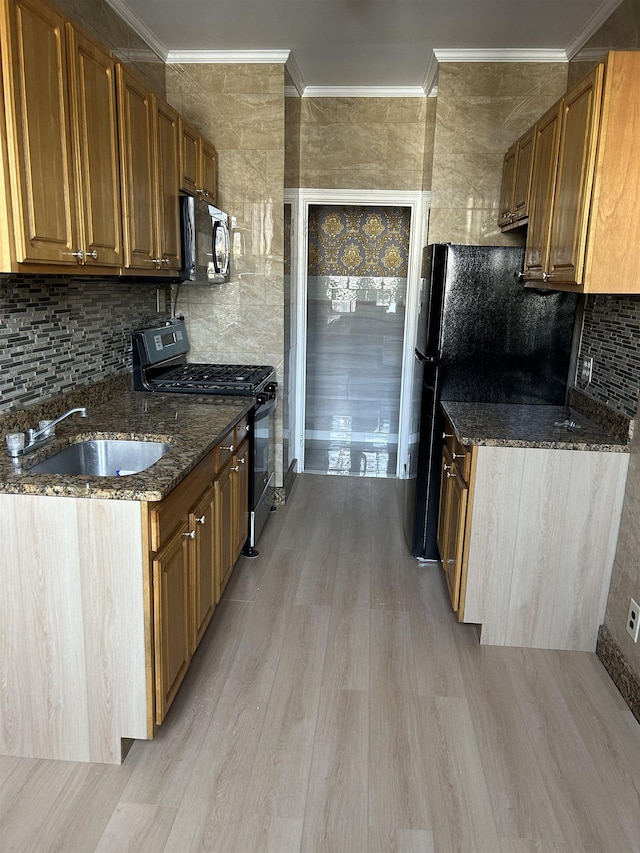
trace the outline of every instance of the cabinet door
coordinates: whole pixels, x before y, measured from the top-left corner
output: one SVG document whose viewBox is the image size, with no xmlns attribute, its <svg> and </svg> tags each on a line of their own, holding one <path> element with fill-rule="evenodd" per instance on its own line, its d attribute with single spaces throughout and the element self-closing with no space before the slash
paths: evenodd
<svg viewBox="0 0 640 853">
<path fill-rule="evenodd" d="M 560 127 L 563 101 L 560 101 L 545 113 L 535 126 L 535 137 L 532 178 L 529 208 L 529 220 L 526 246 L 524 274 L 526 279 L 540 281 L 546 273 L 548 254 L 551 213 L 554 197 L 555 179 L 560 136 Z"/>
<path fill-rule="evenodd" d="M 196 195 L 198 190 L 198 184 L 199 176 L 198 172 L 199 166 L 199 142 L 200 136 L 197 130 L 182 118 L 180 121 L 180 188 L 191 195 Z"/>
<path fill-rule="evenodd" d="M 200 175 L 199 190 L 204 200 L 213 204 L 216 202 L 217 192 L 217 176 L 216 153 L 215 149 L 211 143 L 200 136 Z"/>
<path fill-rule="evenodd" d="M 533 157 L 535 145 L 535 133 L 536 129 L 535 125 L 518 141 L 518 152 L 514 180 L 514 188 L 512 206 L 515 222 L 526 218 L 529 213 L 529 204 L 533 164 Z"/>
<path fill-rule="evenodd" d="M 498 223 L 500 227 L 510 225 L 513 219 L 513 203 L 514 185 L 516 170 L 517 144 L 513 144 L 504 156 Z"/>
<path fill-rule="evenodd" d="M 230 460 L 220 472 L 215 482 L 217 511 L 216 532 L 220 576 L 219 583 L 219 596 L 221 596 L 233 570 L 235 545 L 234 502 L 232 471 L 232 461 Z"/>
<path fill-rule="evenodd" d="M 170 270 L 179 270 L 181 265 L 179 206 L 178 202 L 179 192 L 179 117 L 175 110 L 159 98 L 152 96 L 154 107 L 154 135 L 156 170 L 157 204 L 158 266 L 161 271 Z"/>
<path fill-rule="evenodd" d="M 78 264 L 72 252 L 79 250 L 77 229 L 74 178 L 72 162 L 67 77 L 67 65 L 64 20 L 54 9 L 35 0 L 7 0 L 9 42 L 2 58 L 7 106 L 8 150 L 13 178 L 13 199 L 15 223 L 16 261 L 21 262 L 39 262 L 72 265 Z"/>
<path fill-rule="evenodd" d="M 217 587 L 219 574 L 217 570 L 217 564 L 215 544 L 215 490 L 212 485 L 189 514 L 189 531 L 195 531 L 195 536 L 190 540 L 193 587 L 193 603 L 192 652 L 197 647 L 212 617 L 219 595 Z"/>
<path fill-rule="evenodd" d="M 453 609 L 457 612 L 460 601 L 460 587 L 464 554 L 464 539 L 468 498 L 468 487 L 455 464 L 450 473 L 450 499 L 449 522 L 447 533 L 446 558 L 445 572 Z"/>
<path fill-rule="evenodd" d="M 191 653 L 189 559 L 189 545 L 190 539 L 186 530 L 181 527 L 153 561 L 154 650 L 155 656 L 156 724 L 162 722 L 188 669 Z"/>
<path fill-rule="evenodd" d="M 564 97 L 563 115 L 555 193 L 551 225 L 548 271 L 551 283 L 582 284 L 588 222 L 594 173 L 604 74 L 604 67 L 601 63 L 577 86 Z"/>
<path fill-rule="evenodd" d="M 117 121 L 115 77 L 115 63 L 108 52 L 67 24 L 67 36 L 70 72 L 70 87 L 74 148 L 78 194 L 78 218 L 80 225 L 80 242 L 83 253 L 82 264 L 121 267 L 123 262 L 121 231 L 122 226 L 118 156 Z"/>
<path fill-rule="evenodd" d="M 448 474 L 452 466 L 451 454 L 445 445 L 443 452 L 441 463 L 441 475 L 437 537 L 437 545 L 444 570 L 446 571 L 446 565 L 448 545 L 448 533 L 450 525 L 451 499 L 451 487 L 450 478 Z"/>
<path fill-rule="evenodd" d="M 151 270 L 156 268 L 155 191 L 152 144 L 152 115 L 151 94 L 145 86 L 119 64 L 116 69 L 118 92 L 118 105 L 124 247 L 125 267 L 133 269 Z"/>
<path fill-rule="evenodd" d="M 235 456 L 234 465 L 234 507 L 235 511 L 234 524 L 234 563 L 239 556 L 248 538 L 249 508 L 248 504 L 249 486 L 249 442 L 246 440 L 241 443 Z"/>
</svg>

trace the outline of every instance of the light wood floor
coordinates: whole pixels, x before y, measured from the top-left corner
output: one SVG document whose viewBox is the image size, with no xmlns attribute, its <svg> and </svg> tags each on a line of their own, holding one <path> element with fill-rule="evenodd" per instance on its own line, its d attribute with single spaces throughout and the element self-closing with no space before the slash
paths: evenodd
<svg viewBox="0 0 640 853">
<path fill-rule="evenodd" d="M 240 562 L 170 714 L 154 742 L 137 742 L 121 767 L 0 757 L 0 851 L 91 851 L 255 853 L 394 851 L 398 853 L 470 853 L 615 853 L 640 849 L 640 728 L 593 654 L 482 647 L 472 626 L 458 625 L 449 609 L 441 569 L 434 564 L 420 565 L 408 555 L 403 541 L 396 481 L 306 475 L 298 478 L 290 501 L 271 517 L 260 543 L 261 557 Z"/>
</svg>

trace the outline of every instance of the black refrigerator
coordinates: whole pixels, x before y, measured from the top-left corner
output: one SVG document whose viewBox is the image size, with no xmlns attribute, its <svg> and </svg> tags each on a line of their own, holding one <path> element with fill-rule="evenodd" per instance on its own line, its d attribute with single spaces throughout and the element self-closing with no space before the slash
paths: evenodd
<svg viewBox="0 0 640 853">
<path fill-rule="evenodd" d="M 574 294 L 526 289 L 517 274 L 523 269 L 524 249 L 520 247 L 474 246 L 431 244 L 424 249 L 413 380 L 408 476 L 405 482 L 404 530 L 412 555 L 430 560 L 439 558 L 436 542 L 444 418 L 440 401 L 462 401 L 564 405 L 571 362 L 577 300 Z"/>
</svg>

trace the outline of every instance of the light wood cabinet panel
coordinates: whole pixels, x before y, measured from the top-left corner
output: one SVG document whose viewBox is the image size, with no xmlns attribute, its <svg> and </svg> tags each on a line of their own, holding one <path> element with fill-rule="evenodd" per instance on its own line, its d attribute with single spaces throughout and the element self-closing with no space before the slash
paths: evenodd
<svg viewBox="0 0 640 853">
<path fill-rule="evenodd" d="M 528 280 L 541 281 L 547 268 L 549 244 L 549 233 L 555 186 L 555 179 L 560 137 L 560 130 L 562 111 L 562 101 L 559 101 L 545 113 L 535 126 L 535 139 L 528 229 L 526 245 L 524 273 Z"/>
<path fill-rule="evenodd" d="M 159 269 L 175 271 L 180 269 L 181 263 L 180 226 L 178 198 L 179 194 L 179 118 L 177 112 L 165 102 L 153 95 L 154 128 L 156 199 L 156 229 L 157 233 L 156 254 Z"/>
<path fill-rule="evenodd" d="M 129 269 L 155 270 L 155 192 L 152 141 L 153 128 L 151 95 L 146 86 L 121 65 L 116 66 L 117 79 L 123 225 L 125 267 Z"/>
<path fill-rule="evenodd" d="M 199 144 L 200 134 L 195 128 L 183 119 L 180 119 L 180 188 L 191 195 L 196 195 L 198 190 L 198 178 Z"/>
<path fill-rule="evenodd" d="M 213 615 L 219 596 L 218 588 L 219 574 L 216 550 L 216 535 L 215 524 L 216 520 L 215 489 L 212 485 L 204 494 L 198 503 L 189 514 L 189 531 L 195 531 L 195 535 L 190 541 L 193 584 L 192 621 L 192 653 L 196 649 Z"/>
<path fill-rule="evenodd" d="M 189 535 L 185 529 L 179 529 L 153 561 L 154 630 L 156 703 L 156 723 L 161 724 L 187 671 L 191 657 L 190 592 Z"/>
<path fill-rule="evenodd" d="M 6 0 L 2 25 L 2 59 L 11 189 L 15 258 L 18 263 L 29 262 L 74 266 L 77 262 L 72 252 L 78 251 L 74 176 L 72 163 L 65 32 L 65 21 L 53 8 L 34 0 Z"/>
<path fill-rule="evenodd" d="M 69 58 L 70 85 L 78 206 L 78 219 L 80 226 L 80 244 L 83 254 L 82 263 L 88 266 L 95 265 L 121 267 L 123 262 L 119 167 L 115 73 L 115 64 L 111 54 L 67 23 L 67 39 Z"/>
</svg>

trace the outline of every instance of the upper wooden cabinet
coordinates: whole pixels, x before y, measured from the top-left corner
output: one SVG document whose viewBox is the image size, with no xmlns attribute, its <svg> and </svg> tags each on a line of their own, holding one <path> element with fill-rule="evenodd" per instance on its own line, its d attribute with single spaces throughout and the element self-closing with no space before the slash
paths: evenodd
<svg viewBox="0 0 640 853">
<path fill-rule="evenodd" d="M 170 106 L 150 92 L 144 83 L 122 66 L 117 65 L 117 76 L 124 243 L 124 267 L 130 271 L 173 274 L 180 266 L 180 231 L 178 203 L 179 161 L 178 115 Z"/>
<path fill-rule="evenodd" d="M 3 175 L 5 204 L 10 202 L 5 210 L 7 228 L 2 228 L 3 270 L 20 269 L 19 264 L 34 262 L 70 266 L 78 264 L 73 253 L 80 250 L 78 239 L 68 91 L 65 21 L 54 9 L 36 0 L 4 0 L 2 23 L 2 65 L 9 173 Z"/>
<path fill-rule="evenodd" d="M 529 214 L 529 204 L 535 142 L 535 125 L 526 132 L 507 152 L 504 159 L 502 183 L 500 202 L 499 225 L 503 231 L 524 225 Z"/>
<path fill-rule="evenodd" d="M 81 261 L 87 265 L 106 265 L 120 268 L 123 262 L 117 122 L 115 75 L 115 63 L 111 54 L 72 26 L 67 24 L 72 119 L 81 250 L 83 254 Z"/>
<path fill-rule="evenodd" d="M 183 119 L 180 119 L 180 188 L 187 193 L 197 196 L 210 203 L 215 203 L 216 199 L 217 173 L 216 168 L 216 152 L 214 146 L 209 142 L 191 125 Z"/>
<path fill-rule="evenodd" d="M 6 222 L 2 269 L 16 271 L 42 271 L 43 263 L 53 273 L 79 266 L 98 266 L 103 273 L 122 265 L 121 226 L 113 59 L 105 49 L 65 21 L 55 9 L 40 0 L 4 0 L 2 43 L 8 169 L 5 173 Z"/>
<path fill-rule="evenodd" d="M 640 216 L 636 205 L 637 190 L 640 185 L 640 159 L 637 155 L 637 141 L 640 136 L 640 51 L 613 52 L 562 99 L 559 105 L 558 126 L 550 110 L 542 151 L 542 131 L 538 131 L 534 164 L 532 197 L 524 277 L 532 286 L 588 293 L 640 293 Z"/>
</svg>

